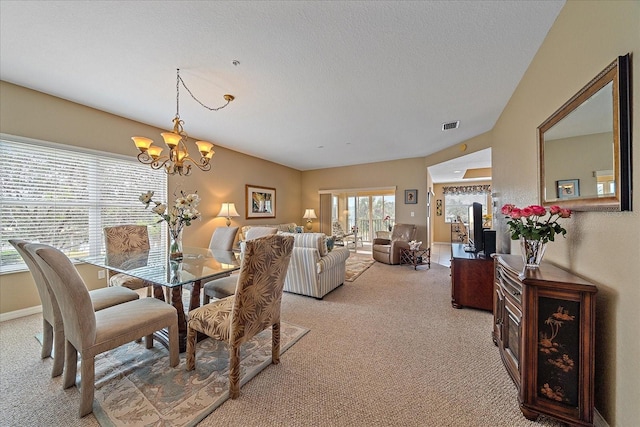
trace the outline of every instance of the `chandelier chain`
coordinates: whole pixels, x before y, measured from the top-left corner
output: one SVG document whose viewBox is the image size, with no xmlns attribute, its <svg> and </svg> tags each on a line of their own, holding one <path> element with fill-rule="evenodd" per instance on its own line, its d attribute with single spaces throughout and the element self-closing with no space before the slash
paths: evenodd
<svg viewBox="0 0 640 427">
<path fill-rule="evenodd" d="M 193 95 L 191 91 L 187 86 L 184 81 L 180 76 L 178 68 L 177 71 L 177 80 L 176 84 L 177 100 L 177 111 L 176 116 L 180 117 L 178 113 L 179 109 L 179 86 L 181 82 L 183 86 L 194 100 L 198 103 L 203 107 L 211 111 L 217 111 L 222 109 L 226 107 L 230 103 L 232 99 L 224 98 L 228 101 L 223 105 L 216 108 L 207 106 Z"/>
</svg>

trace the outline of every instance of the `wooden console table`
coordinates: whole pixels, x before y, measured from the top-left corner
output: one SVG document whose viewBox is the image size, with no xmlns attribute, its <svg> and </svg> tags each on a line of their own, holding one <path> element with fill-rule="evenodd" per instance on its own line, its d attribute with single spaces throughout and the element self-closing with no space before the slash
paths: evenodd
<svg viewBox="0 0 640 427">
<path fill-rule="evenodd" d="M 522 413 L 528 420 L 535 420 L 541 414 L 555 418 L 573 426 L 593 426 L 594 404 L 595 318 L 595 296 L 597 289 L 594 285 L 566 271 L 544 262 L 539 269 L 523 269 L 522 257 L 518 255 L 495 255 L 495 262 L 493 339 L 499 349 L 503 362 L 519 391 L 518 399 Z"/>
<path fill-rule="evenodd" d="M 460 243 L 452 243 L 451 276 L 452 280 L 451 297 L 451 303 L 454 308 L 460 309 L 466 307 L 475 308 L 489 311 L 493 311 L 493 259 L 471 252 L 464 252 L 464 244 Z"/>
</svg>

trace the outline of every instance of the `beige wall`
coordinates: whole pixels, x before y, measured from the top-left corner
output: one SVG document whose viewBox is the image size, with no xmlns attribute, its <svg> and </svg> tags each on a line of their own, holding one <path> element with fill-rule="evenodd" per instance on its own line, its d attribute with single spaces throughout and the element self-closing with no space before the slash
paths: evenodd
<svg viewBox="0 0 640 427">
<path fill-rule="evenodd" d="M 232 219 L 232 225 L 268 223 L 302 222 L 301 197 L 301 173 L 296 170 L 239 153 L 216 145 L 212 172 L 194 171 L 190 177 L 173 176 L 169 180 L 169 194 L 182 189 L 189 192 L 197 190 L 202 200 L 199 208 L 203 215 L 201 220 L 194 223 L 184 231 L 184 243 L 188 246 L 207 246 L 211 235 L 216 227 L 225 226 L 225 219 L 215 217 L 224 201 L 234 202 L 241 217 Z M 131 156 L 137 153 L 130 138 L 134 135 L 146 136 L 161 142 L 160 134 L 163 130 L 5 82 L 0 82 L 0 132 L 15 135 Z M 29 272 L 0 275 L 0 314 L 41 305 Z M 245 219 L 245 184 L 260 185 L 276 188 L 276 219 Z M 91 290 L 104 285 L 104 280 L 98 280 L 96 268 L 82 267 L 83 276 Z M 171 110 L 167 109 L 167 124 L 171 124 Z M 142 183 L 140 193 L 146 191 Z"/>
<path fill-rule="evenodd" d="M 302 206 L 318 209 L 319 205 L 319 198 L 318 191 L 323 190 L 357 188 L 375 188 L 396 186 L 396 223 L 416 224 L 418 228 L 418 235 L 417 240 L 426 242 L 426 203 L 427 175 L 423 157 L 407 159 L 335 168 L 322 169 L 302 172 Z M 404 204 L 404 193 L 405 189 L 418 189 L 418 204 Z M 314 221 L 314 231 L 318 230 L 317 225 Z"/>
<path fill-rule="evenodd" d="M 493 187 L 498 196 L 497 204 L 511 203 L 522 205 L 539 202 L 536 129 L 540 124 L 619 55 L 633 52 L 633 78 L 638 83 L 640 73 L 640 2 L 568 1 L 564 7 L 498 121 L 493 131 Z M 640 281 L 640 200 L 636 195 L 633 201 L 634 211 L 617 213 L 593 212 L 577 212 L 571 220 L 562 221 L 568 230 L 567 239 L 558 239 L 547 247 L 546 258 L 598 284 L 596 347 L 596 407 L 611 426 L 636 426 L 640 417 Z M 635 84 L 633 91 L 633 142 L 635 154 L 640 151 L 637 141 L 640 134 L 640 85 Z M 511 242 L 503 231 L 497 250 L 508 250 Z M 640 189 L 640 174 L 636 155 L 633 188 Z M 502 220 L 501 230 L 506 226 Z"/>
</svg>

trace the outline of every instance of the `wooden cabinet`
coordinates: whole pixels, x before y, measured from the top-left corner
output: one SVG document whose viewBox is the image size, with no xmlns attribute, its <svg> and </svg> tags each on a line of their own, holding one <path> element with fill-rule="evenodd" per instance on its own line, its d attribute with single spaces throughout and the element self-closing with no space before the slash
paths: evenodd
<svg viewBox="0 0 640 427">
<path fill-rule="evenodd" d="M 597 289 L 594 285 L 570 273 L 544 262 L 539 269 L 523 269 L 522 257 L 513 255 L 496 255 L 494 261 L 494 322 L 493 339 L 499 349 L 504 365 L 518 388 L 520 409 L 526 418 L 534 421 L 541 413 L 574 426 L 593 426 L 594 396 L 595 312 L 595 296 Z"/>
<path fill-rule="evenodd" d="M 452 280 L 452 290 L 451 303 L 453 307 L 458 309 L 466 307 L 475 308 L 491 311 L 493 307 L 493 270 L 494 264 L 493 259 L 489 258 L 470 252 L 464 252 L 464 244 L 452 244 L 451 274 Z"/>
</svg>

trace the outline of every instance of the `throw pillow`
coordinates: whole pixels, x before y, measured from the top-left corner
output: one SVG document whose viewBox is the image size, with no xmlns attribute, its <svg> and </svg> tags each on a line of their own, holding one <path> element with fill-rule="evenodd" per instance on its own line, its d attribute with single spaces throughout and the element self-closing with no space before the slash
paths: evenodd
<svg viewBox="0 0 640 427">
<path fill-rule="evenodd" d="M 334 247 L 335 242 L 335 238 L 332 236 L 326 238 L 327 251 L 330 252 L 331 252 Z"/>
</svg>

